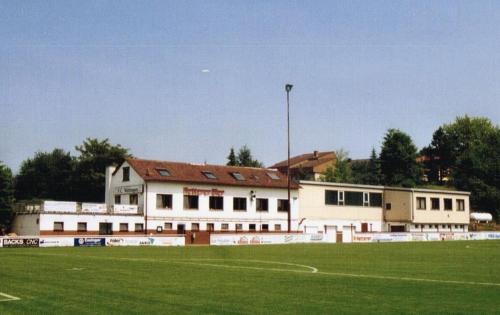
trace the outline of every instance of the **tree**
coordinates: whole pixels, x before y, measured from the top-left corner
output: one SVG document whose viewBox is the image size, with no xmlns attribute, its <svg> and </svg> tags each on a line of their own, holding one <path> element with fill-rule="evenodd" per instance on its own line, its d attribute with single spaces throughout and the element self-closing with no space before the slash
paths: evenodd
<svg viewBox="0 0 500 315">
<path fill-rule="evenodd" d="M 14 194 L 13 185 L 13 179 L 11 170 L 7 166 L 0 162 L 0 235 L 3 235 L 8 229 L 10 222 Z"/>
<path fill-rule="evenodd" d="M 393 186 L 414 187 L 419 181 L 421 173 L 420 165 L 416 162 L 417 154 L 417 148 L 408 134 L 396 129 L 389 129 L 385 136 L 381 151 L 380 158 L 381 171 L 383 179 L 383 183 L 387 185 Z"/>
<path fill-rule="evenodd" d="M 381 169 L 380 160 L 377 155 L 374 147 L 372 150 L 370 158 L 368 165 L 368 175 L 366 180 L 366 184 L 373 185 L 379 185 L 381 182 Z"/>
<path fill-rule="evenodd" d="M 378 157 L 374 148 L 373 147 L 371 154 L 370 159 L 366 160 L 355 160 L 351 161 L 351 166 L 353 178 L 353 183 L 359 184 L 374 185 L 379 185 L 381 176 L 380 171 L 380 162 Z"/>
<path fill-rule="evenodd" d="M 321 178 L 321 181 L 327 182 L 348 183 L 353 183 L 352 169 L 351 168 L 350 161 L 348 158 L 348 153 L 341 149 L 336 152 L 336 161 L 335 165 L 328 167 L 325 173 Z"/>
<path fill-rule="evenodd" d="M 227 158 L 228 161 L 226 165 L 231 166 L 237 166 L 238 162 L 235 152 L 233 147 L 231 147 L 230 152 Z"/>
<path fill-rule="evenodd" d="M 131 157 L 128 149 L 124 148 L 120 145 L 113 145 L 109 143 L 109 139 L 100 140 L 95 138 L 87 138 L 82 145 L 74 147 L 80 154 L 76 161 L 76 166 L 73 178 L 74 193 L 73 198 L 78 201 L 85 201 L 100 202 L 104 201 L 105 193 L 105 171 L 108 166 L 121 164 L 126 158 Z"/>
<path fill-rule="evenodd" d="M 47 199 L 64 200 L 72 200 L 71 180 L 75 166 L 75 160 L 69 153 L 61 149 L 54 149 L 51 153 L 43 152 L 37 152 L 33 158 L 23 161 L 21 165 L 19 174 L 15 178 L 14 184 L 15 190 L 15 196 L 17 200 Z"/>
<path fill-rule="evenodd" d="M 449 171 L 452 185 L 457 189 L 470 191 L 472 207 L 479 210 L 491 212 L 493 216 L 498 217 L 500 206 L 500 128 L 495 126 L 488 118 L 463 116 L 465 117 L 457 117 L 453 123 L 441 126 L 433 135 L 433 139 L 427 150 L 432 156 L 440 158 L 431 159 L 433 168 L 440 168 Z"/>
</svg>

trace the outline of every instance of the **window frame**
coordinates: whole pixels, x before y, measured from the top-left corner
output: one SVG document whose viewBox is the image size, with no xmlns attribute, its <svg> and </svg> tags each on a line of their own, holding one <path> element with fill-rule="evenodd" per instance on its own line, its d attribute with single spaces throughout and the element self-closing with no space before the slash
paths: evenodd
<svg viewBox="0 0 500 315">
<path fill-rule="evenodd" d="M 186 210 L 199 210 L 199 196 L 195 195 L 183 195 L 183 209 Z M 191 207 L 190 199 L 196 200 L 196 207 Z"/>
<path fill-rule="evenodd" d="M 256 211 L 261 212 L 268 212 L 269 210 L 269 199 L 267 198 L 256 198 Z M 262 203 L 266 204 L 265 205 L 265 207 L 262 207 Z"/>
<path fill-rule="evenodd" d="M 326 189 L 325 192 L 325 201 L 324 199 L 325 205 L 339 205 L 339 191 L 337 190 L 332 190 Z M 328 197 L 333 197 L 331 198 Z"/>
<path fill-rule="evenodd" d="M 132 205 L 138 205 L 139 199 L 139 198 L 138 194 L 129 194 L 129 204 Z M 134 201 L 136 202 L 133 202 L 133 198 L 131 197 L 134 197 Z"/>
<path fill-rule="evenodd" d="M 142 223 L 135 223 L 134 228 L 134 232 L 144 232 L 144 224 Z M 140 227 L 140 229 L 137 228 Z"/>
<path fill-rule="evenodd" d="M 247 211 L 247 198 L 245 197 L 233 197 L 233 211 Z M 241 206 L 243 205 L 239 204 L 239 202 L 240 202 L 243 201 L 244 207 L 239 207 Z M 238 204 L 238 208 L 236 207 Z M 235 201 L 239 200 L 238 201 L 238 202 Z"/>
<path fill-rule="evenodd" d="M 453 199 L 451 198 L 444 198 L 443 200 L 444 210 L 447 211 L 453 211 Z M 451 207 L 447 207 L 447 201 L 449 201 L 449 206 Z"/>
<path fill-rule="evenodd" d="M 53 231 L 56 232 L 64 232 L 64 221 L 54 221 L 53 224 Z M 56 224 L 60 224 L 60 228 L 56 228 Z"/>
<path fill-rule="evenodd" d="M 209 196 L 209 210 L 214 211 L 223 211 L 224 209 L 224 197 L 222 196 Z M 220 208 L 215 207 L 218 206 L 217 201 L 220 200 Z"/>
<path fill-rule="evenodd" d="M 171 194 L 156 194 L 156 209 L 165 210 L 172 210 L 173 206 L 173 195 Z M 160 207 L 158 203 L 159 199 L 157 198 L 161 197 L 161 202 Z"/>
<path fill-rule="evenodd" d="M 119 232 L 129 232 L 129 223 L 123 222 L 121 223 L 119 223 Z M 126 229 L 124 228 L 125 226 L 126 228 Z"/>
<path fill-rule="evenodd" d="M 456 199 L 457 210 L 455 211 L 465 211 L 465 199 Z"/>
<path fill-rule="evenodd" d="M 122 168 L 122 182 L 126 182 L 130 181 L 130 167 L 128 166 L 126 166 Z"/>
<path fill-rule="evenodd" d="M 77 232 L 87 232 L 87 222 L 77 222 Z M 84 225 L 84 229 L 80 228 L 80 225 Z"/>
<path fill-rule="evenodd" d="M 427 198 L 425 197 L 416 197 L 416 209 L 419 210 L 425 210 L 423 211 L 427 210 L 426 203 Z M 421 201 L 423 201 L 423 207 L 421 207 Z"/>
<path fill-rule="evenodd" d="M 278 199 L 277 202 L 277 211 L 280 212 L 288 212 L 290 208 L 288 203 L 288 199 Z M 285 207 L 283 209 L 283 205 L 284 203 Z"/>
<path fill-rule="evenodd" d="M 434 211 L 439 211 L 440 209 L 440 204 L 441 206 L 440 199 L 441 198 L 431 197 L 430 200 L 431 210 Z M 435 207 L 435 204 L 434 204 L 437 200 L 437 207 Z"/>
</svg>

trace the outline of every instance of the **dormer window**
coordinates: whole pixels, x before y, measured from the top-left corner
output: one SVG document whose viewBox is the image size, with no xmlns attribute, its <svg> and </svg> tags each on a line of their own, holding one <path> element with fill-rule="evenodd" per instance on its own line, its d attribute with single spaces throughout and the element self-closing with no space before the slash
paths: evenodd
<svg viewBox="0 0 500 315">
<path fill-rule="evenodd" d="M 122 172 L 123 170 L 123 176 L 122 181 L 129 181 L 130 179 L 130 167 L 123 167 Z"/>
<path fill-rule="evenodd" d="M 271 179 L 275 180 L 279 180 L 280 178 L 276 173 L 272 173 L 268 172 L 267 174 Z"/>
<path fill-rule="evenodd" d="M 209 171 L 202 171 L 202 172 L 205 176 L 206 178 L 211 179 L 217 179 L 217 178 L 213 172 Z"/>
<path fill-rule="evenodd" d="M 160 176 L 165 177 L 171 176 L 171 173 L 166 169 L 157 169 L 157 173 L 158 172 Z"/>
<path fill-rule="evenodd" d="M 245 178 L 241 173 L 237 172 L 232 172 L 231 174 L 236 180 L 240 181 L 244 181 L 245 179 Z"/>
</svg>

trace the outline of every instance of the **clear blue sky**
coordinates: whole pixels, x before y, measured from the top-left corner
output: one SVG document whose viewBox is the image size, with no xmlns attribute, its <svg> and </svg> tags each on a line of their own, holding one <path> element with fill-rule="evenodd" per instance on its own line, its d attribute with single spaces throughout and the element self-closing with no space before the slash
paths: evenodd
<svg viewBox="0 0 500 315">
<path fill-rule="evenodd" d="M 410 134 L 419 148 L 427 145 L 437 127 L 463 114 L 486 116 L 498 125 L 500 118 L 500 1 L 212 1 L 1 1 L 0 6 L 0 158 L 17 173 L 20 162 L 40 150 L 49 151 L 56 147 L 71 151 L 87 137 L 107 138 L 128 148 L 137 157 L 194 162 L 224 163 L 230 147 L 247 144 L 258 159 L 269 165 L 286 157 L 285 82 L 294 84 L 291 99 L 292 154 L 343 148 L 354 158 L 367 158 L 373 145 L 378 148 L 387 128 L 399 128 Z"/>
</svg>

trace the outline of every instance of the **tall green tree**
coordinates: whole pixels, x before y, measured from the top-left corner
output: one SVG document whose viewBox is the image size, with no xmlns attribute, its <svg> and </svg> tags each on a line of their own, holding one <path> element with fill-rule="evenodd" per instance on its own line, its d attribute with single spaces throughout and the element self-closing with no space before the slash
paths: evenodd
<svg viewBox="0 0 500 315">
<path fill-rule="evenodd" d="M 228 161 L 226 165 L 231 166 L 236 166 L 238 165 L 238 161 L 233 147 L 231 147 L 230 152 L 227 158 Z"/>
<path fill-rule="evenodd" d="M 12 204 L 14 199 L 13 178 L 11 170 L 4 164 L 0 161 L 0 235 L 4 235 L 8 228 L 10 221 L 12 210 Z"/>
<path fill-rule="evenodd" d="M 434 168 L 442 168 L 450 173 L 451 182 L 457 189 L 471 191 L 471 204 L 474 210 L 488 211 L 498 218 L 500 206 L 500 128 L 492 123 L 489 119 L 482 117 L 474 117 L 464 116 L 456 118 L 453 123 L 443 125 L 434 133 L 432 141 L 427 150 L 432 156 L 440 158 L 432 160 Z"/>
<path fill-rule="evenodd" d="M 375 185 L 379 185 L 381 176 L 380 169 L 380 162 L 378 157 L 374 148 L 373 147 L 371 154 L 370 159 L 366 160 L 355 160 L 351 161 L 351 165 L 353 180 L 354 183 L 358 184 Z"/>
<path fill-rule="evenodd" d="M 348 153 L 341 149 L 336 152 L 336 160 L 335 165 L 328 167 L 325 173 L 321 178 L 321 180 L 326 182 L 349 183 L 353 183 L 353 178 L 351 166 L 350 161 L 348 157 Z"/>
<path fill-rule="evenodd" d="M 370 158 L 368 164 L 368 175 L 366 180 L 366 184 L 373 185 L 377 185 L 381 184 L 381 169 L 380 160 L 376 153 L 375 148 L 372 148 L 372 150 Z"/>
<path fill-rule="evenodd" d="M 37 152 L 34 157 L 26 160 L 22 162 L 19 173 L 15 178 L 15 199 L 20 200 L 44 199 L 65 200 L 72 200 L 72 188 L 71 181 L 75 166 L 75 160 L 69 153 L 61 149 L 55 149 L 51 152 Z"/>
<path fill-rule="evenodd" d="M 413 187 L 419 182 L 421 174 L 421 166 L 416 162 L 417 154 L 417 148 L 408 134 L 396 129 L 389 129 L 384 138 L 381 151 L 380 158 L 381 171 L 384 185 L 394 186 Z"/>
<path fill-rule="evenodd" d="M 131 157 L 128 149 L 121 146 L 120 144 L 116 145 L 111 144 L 108 139 L 101 140 L 94 138 L 87 138 L 82 145 L 75 147 L 76 151 L 80 153 L 76 161 L 76 166 L 73 178 L 74 195 L 73 196 L 74 200 L 81 201 L 103 202 L 105 191 L 105 171 L 107 166 L 121 164 L 126 158 Z"/>
</svg>

